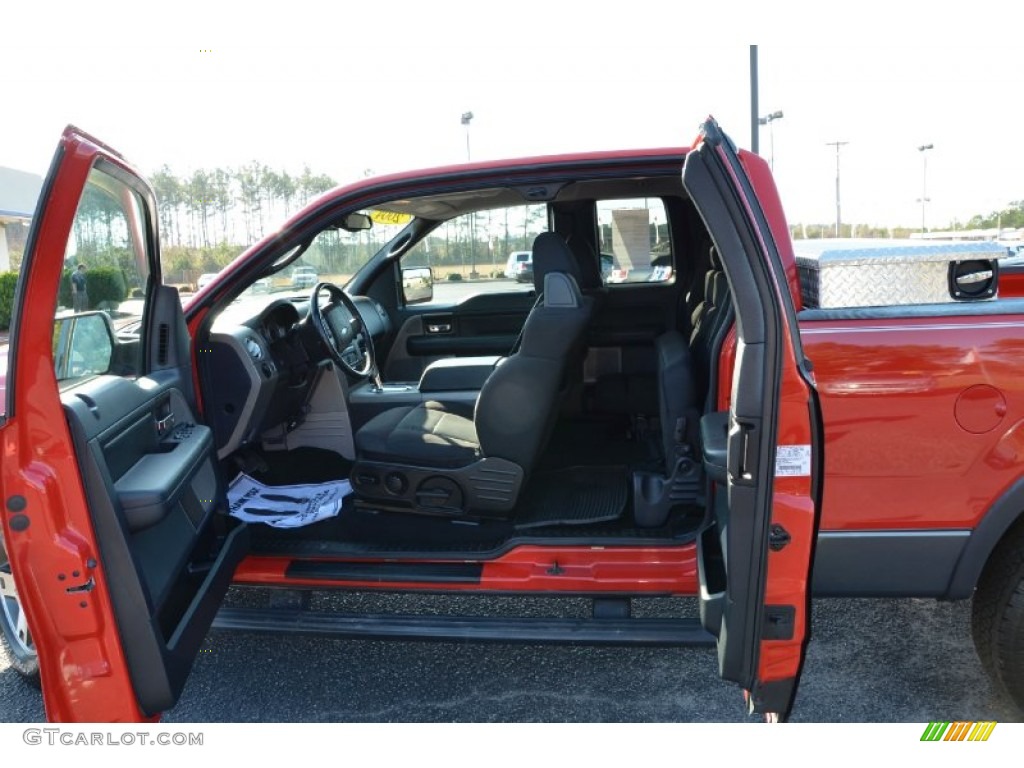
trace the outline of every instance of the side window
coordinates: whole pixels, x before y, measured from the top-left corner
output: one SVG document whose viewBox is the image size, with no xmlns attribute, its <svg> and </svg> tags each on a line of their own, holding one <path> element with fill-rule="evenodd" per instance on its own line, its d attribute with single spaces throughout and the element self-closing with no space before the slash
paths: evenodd
<svg viewBox="0 0 1024 768">
<path fill-rule="evenodd" d="M 401 267 L 430 267 L 433 274 L 433 303 L 449 304 L 472 292 L 527 292 L 533 289 L 532 250 L 533 239 L 540 233 L 549 230 L 547 206 L 543 204 L 532 204 L 466 214 L 446 221 L 408 251 L 402 258 Z"/>
<path fill-rule="evenodd" d="M 642 198 L 638 199 L 604 200 L 597 202 L 602 279 L 606 285 L 664 282 L 672 280 L 674 273 L 674 257 L 665 206 L 660 198 Z"/>
<path fill-rule="evenodd" d="M 71 384 L 82 377 L 107 373 L 126 376 L 138 376 L 142 366 L 141 323 L 149 274 L 146 209 L 141 196 L 121 180 L 97 167 L 90 174 L 77 210 L 65 260 L 65 271 L 61 281 L 54 324 L 53 352 L 57 380 Z"/>
</svg>

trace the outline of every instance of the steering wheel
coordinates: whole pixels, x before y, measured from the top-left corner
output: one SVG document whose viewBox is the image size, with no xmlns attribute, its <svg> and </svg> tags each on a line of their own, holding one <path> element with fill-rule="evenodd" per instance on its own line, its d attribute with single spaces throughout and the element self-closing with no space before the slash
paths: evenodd
<svg viewBox="0 0 1024 768">
<path fill-rule="evenodd" d="M 311 293 L 309 317 L 332 360 L 354 377 L 367 378 L 374 372 L 376 364 L 372 338 L 354 302 L 341 288 L 331 283 L 321 282 L 316 285 Z M 326 291 L 329 300 L 321 307 L 320 297 Z"/>
</svg>

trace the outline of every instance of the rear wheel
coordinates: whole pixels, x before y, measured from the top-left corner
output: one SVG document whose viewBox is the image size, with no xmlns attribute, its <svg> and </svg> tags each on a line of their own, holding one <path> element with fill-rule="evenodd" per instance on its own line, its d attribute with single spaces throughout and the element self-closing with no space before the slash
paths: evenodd
<svg viewBox="0 0 1024 768">
<path fill-rule="evenodd" d="M 27 682 L 35 687 L 39 687 L 39 668 L 37 655 L 12 575 L 11 568 L 2 537 L 0 537 L 0 632 L 11 660 L 11 665 Z"/>
<path fill-rule="evenodd" d="M 1020 709 L 1024 711 L 1024 521 L 1017 524 L 995 550 L 983 573 L 974 596 L 972 608 L 972 634 L 978 654 L 985 669 L 996 685 L 1006 691 Z"/>
</svg>

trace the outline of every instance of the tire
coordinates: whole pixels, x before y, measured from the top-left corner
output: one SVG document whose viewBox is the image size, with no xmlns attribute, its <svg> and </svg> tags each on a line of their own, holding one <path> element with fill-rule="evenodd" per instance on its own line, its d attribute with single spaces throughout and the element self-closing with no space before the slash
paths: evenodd
<svg viewBox="0 0 1024 768">
<path fill-rule="evenodd" d="M 40 683 L 38 657 L 30 635 L 23 622 L 20 602 L 11 574 L 11 569 L 2 538 L 0 538 L 0 631 L 6 651 L 11 661 L 11 666 L 31 687 L 40 688 Z"/>
<path fill-rule="evenodd" d="M 983 666 L 995 685 L 1009 696 L 1020 710 L 1024 712 L 1024 520 L 1016 524 L 996 548 L 984 570 L 973 599 L 972 610 L 972 634 L 976 649 Z"/>
</svg>

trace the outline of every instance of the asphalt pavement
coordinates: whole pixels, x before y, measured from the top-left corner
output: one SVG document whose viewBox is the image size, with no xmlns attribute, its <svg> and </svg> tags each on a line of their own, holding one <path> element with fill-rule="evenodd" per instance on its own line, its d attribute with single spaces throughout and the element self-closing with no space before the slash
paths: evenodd
<svg viewBox="0 0 1024 768">
<path fill-rule="evenodd" d="M 714 649 L 639 648 L 341 640 L 213 633 L 208 638 L 178 705 L 163 717 L 170 722 L 749 722 L 738 687 L 719 681 Z M 813 636 L 792 720 L 796 722 L 916 722 L 962 720 L 1022 721 L 1022 714 L 986 679 L 969 638 L 969 604 L 909 599 L 817 600 L 813 614 Z M 549 599 L 337 594 L 320 598 L 318 607 L 379 612 L 471 610 L 546 615 L 587 611 L 586 600 L 555 603 Z M 44 716 L 39 693 L 25 686 L 0 654 L 0 721 L 40 721 Z M 677 601 L 685 612 L 692 609 L 692 601 Z"/>
</svg>

